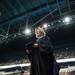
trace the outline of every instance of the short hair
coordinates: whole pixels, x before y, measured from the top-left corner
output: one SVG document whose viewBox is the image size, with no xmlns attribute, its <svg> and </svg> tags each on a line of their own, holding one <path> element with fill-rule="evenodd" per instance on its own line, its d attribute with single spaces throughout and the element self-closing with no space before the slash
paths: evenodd
<svg viewBox="0 0 75 75">
<path fill-rule="evenodd" d="M 45 36 L 46 34 L 45 29 L 42 27 L 39 27 L 35 28 L 35 30 L 36 38 L 40 38 Z M 37 31 L 40 31 L 41 35 L 41 36 L 38 37 L 37 35 Z"/>
</svg>

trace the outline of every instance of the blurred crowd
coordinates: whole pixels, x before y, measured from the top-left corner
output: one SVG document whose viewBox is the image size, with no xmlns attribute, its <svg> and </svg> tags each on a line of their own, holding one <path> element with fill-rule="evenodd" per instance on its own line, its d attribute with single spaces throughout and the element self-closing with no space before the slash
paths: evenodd
<svg viewBox="0 0 75 75">
<path fill-rule="evenodd" d="M 75 49 L 73 48 L 63 48 L 65 49 L 55 50 L 54 52 L 55 58 L 57 59 L 61 59 L 74 58 L 75 56 Z"/>
</svg>

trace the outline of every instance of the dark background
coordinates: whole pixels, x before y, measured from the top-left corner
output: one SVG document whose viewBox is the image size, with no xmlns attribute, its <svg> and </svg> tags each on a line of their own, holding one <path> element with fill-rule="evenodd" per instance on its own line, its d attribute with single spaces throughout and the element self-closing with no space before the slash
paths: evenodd
<svg viewBox="0 0 75 75">
<path fill-rule="evenodd" d="M 47 34 L 51 39 L 53 46 L 53 51 L 55 52 L 59 55 L 61 53 L 61 48 L 62 50 L 63 48 L 62 53 L 64 49 L 64 53 L 66 48 L 71 48 L 68 50 L 72 52 L 74 51 L 75 43 L 75 22 L 74 24 L 75 20 L 75 1 L 73 0 L 0 0 L 0 62 L 7 62 L 11 60 L 19 60 L 23 58 L 25 58 L 26 55 L 25 44 L 29 43 L 31 41 L 35 41 L 36 39 L 34 33 L 34 28 L 38 26 L 43 24 L 44 23 L 48 22 L 51 26 L 47 31 Z M 31 36 L 27 36 L 22 33 L 26 26 L 27 24 L 30 27 L 32 27 L 32 34 Z M 71 23 L 68 25 L 63 24 L 62 20 L 60 19 L 67 16 L 71 16 L 72 18 L 72 23 Z M 44 19 L 38 23 L 36 25 L 35 23 L 40 19 L 49 13 L 52 12 L 54 13 L 52 13 Z M 60 52 L 59 54 L 57 52 L 59 51 Z M 28 24 L 27 22 L 28 20 Z"/>
</svg>

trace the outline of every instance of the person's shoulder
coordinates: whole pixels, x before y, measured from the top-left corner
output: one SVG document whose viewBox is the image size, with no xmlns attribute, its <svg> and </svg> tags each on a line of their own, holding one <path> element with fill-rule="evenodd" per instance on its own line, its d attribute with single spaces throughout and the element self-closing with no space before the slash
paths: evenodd
<svg viewBox="0 0 75 75">
<path fill-rule="evenodd" d="M 36 40 L 38 42 L 46 41 L 50 41 L 50 38 L 47 36 L 45 36 Z"/>
<path fill-rule="evenodd" d="M 45 36 L 44 39 L 49 40 L 50 40 L 50 37 L 49 36 Z"/>
</svg>

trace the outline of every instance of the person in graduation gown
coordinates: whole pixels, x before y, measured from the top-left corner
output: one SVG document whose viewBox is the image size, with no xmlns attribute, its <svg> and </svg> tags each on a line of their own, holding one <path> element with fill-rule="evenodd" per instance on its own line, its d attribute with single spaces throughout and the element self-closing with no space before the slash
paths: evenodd
<svg viewBox="0 0 75 75">
<path fill-rule="evenodd" d="M 31 60 L 30 58 L 31 62 L 31 68 L 30 75 L 54 75 L 54 72 L 53 74 L 54 70 L 54 65 L 55 59 L 51 50 L 52 46 L 50 39 L 47 35 L 46 37 L 46 33 L 44 29 L 45 28 L 39 27 L 35 29 L 35 34 L 37 39 L 33 46 L 31 54 Z M 56 73 L 55 75 L 57 75 Z"/>
</svg>

